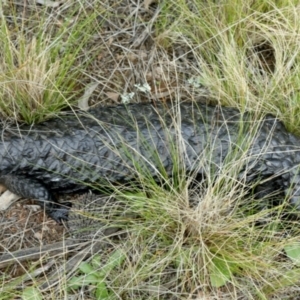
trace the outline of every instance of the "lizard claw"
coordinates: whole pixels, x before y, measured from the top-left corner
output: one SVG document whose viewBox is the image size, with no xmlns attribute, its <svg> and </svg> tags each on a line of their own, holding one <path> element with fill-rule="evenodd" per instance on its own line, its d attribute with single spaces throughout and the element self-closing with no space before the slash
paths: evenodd
<svg viewBox="0 0 300 300">
<path fill-rule="evenodd" d="M 62 221 L 68 221 L 69 212 L 71 205 L 70 201 L 62 204 L 55 204 L 51 209 L 51 210 L 46 211 L 47 215 L 57 222 L 58 224 L 62 224 Z"/>
</svg>

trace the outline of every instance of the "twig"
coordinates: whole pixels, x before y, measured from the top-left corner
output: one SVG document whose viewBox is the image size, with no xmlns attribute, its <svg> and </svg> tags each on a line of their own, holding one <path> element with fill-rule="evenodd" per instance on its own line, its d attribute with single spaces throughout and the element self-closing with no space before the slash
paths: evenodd
<svg viewBox="0 0 300 300">
<path fill-rule="evenodd" d="M 83 243 L 74 243 L 74 240 L 65 239 L 67 240 L 59 242 L 42 246 L 40 247 L 35 247 L 24 249 L 19 250 L 5 254 L 0 257 L 0 268 L 4 268 L 12 263 L 20 263 L 24 261 L 33 260 L 39 259 L 42 255 L 46 254 L 50 254 L 52 255 L 60 253 L 64 250 L 64 253 L 69 251 L 79 246 L 83 246 Z"/>
</svg>

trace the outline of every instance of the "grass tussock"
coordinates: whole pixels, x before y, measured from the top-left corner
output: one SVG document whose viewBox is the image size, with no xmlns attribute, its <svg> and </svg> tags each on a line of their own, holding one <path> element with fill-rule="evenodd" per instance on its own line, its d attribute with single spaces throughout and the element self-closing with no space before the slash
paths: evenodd
<svg viewBox="0 0 300 300">
<path fill-rule="evenodd" d="M 285 252 L 290 245 L 298 252 L 295 238 L 299 233 L 296 221 L 283 217 L 287 204 L 283 202 L 277 207 L 266 204 L 276 196 L 258 200 L 254 198 L 254 194 L 238 179 L 237 167 L 241 167 L 246 162 L 241 158 L 233 157 L 219 174 L 212 173 L 212 166 L 207 162 L 205 169 L 207 176 L 205 181 L 195 182 L 192 176 L 187 178 L 179 173 L 177 179 L 167 178 L 162 174 L 158 183 L 147 176 L 141 176 L 140 170 L 136 171 L 138 178 L 134 188 L 119 187 L 115 191 L 112 201 L 101 207 L 97 213 L 93 210 L 84 216 L 95 221 L 94 228 L 105 230 L 112 228 L 119 228 L 110 236 L 98 234 L 91 240 L 103 243 L 112 243 L 122 259 L 102 278 L 111 300 L 120 297 L 127 299 L 192 299 L 196 296 L 220 299 L 266 299 L 297 286 L 299 271 L 295 263 Z M 84 275 L 101 274 L 113 253 L 100 255 L 98 264 L 91 262 L 91 270 Z M 82 280 L 80 287 L 71 286 L 75 292 L 87 285 Z M 94 286 L 93 294 L 100 287 Z M 122 236 L 121 241 L 113 237 Z"/>
<path fill-rule="evenodd" d="M 162 7 L 163 15 L 157 28 L 158 40 L 162 44 L 170 47 L 177 42 L 187 45 L 199 62 L 199 82 L 208 89 L 212 97 L 224 104 L 232 106 L 237 106 L 242 109 L 259 109 L 260 111 L 271 112 L 277 115 L 286 122 L 289 128 L 297 132 L 299 127 L 298 119 L 294 117 L 299 113 L 299 94 L 295 88 L 299 83 L 299 24 L 298 20 L 299 8 L 298 1 L 262 1 L 249 3 L 244 1 L 227 1 L 220 3 L 213 1 L 193 1 L 188 3 L 184 1 L 172 1 Z M 163 28 L 168 28 L 167 32 Z"/>
<path fill-rule="evenodd" d="M 17 120 L 29 123 L 39 122 L 57 114 L 64 108 L 72 104 L 77 104 L 78 98 L 83 88 L 80 82 L 84 72 L 95 54 L 89 53 L 85 48 L 96 29 L 93 25 L 96 17 L 95 13 L 90 12 L 89 18 L 84 18 L 84 8 L 80 8 L 79 3 L 68 10 L 70 17 L 61 22 L 45 11 L 37 19 L 32 17 L 35 20 L 20 19 L 13 15 L 9 21 L 2 16 L 0 32 L 2 42 L 0 46 L 0 63 L 1 69 L 0 82 L 0 98 L 3 99 L 0 103 L 1 114 L 6 117 L 12 117 Z M 28 28 L 34 20 L 38 25 L 32 28 Z"/>
</svg>

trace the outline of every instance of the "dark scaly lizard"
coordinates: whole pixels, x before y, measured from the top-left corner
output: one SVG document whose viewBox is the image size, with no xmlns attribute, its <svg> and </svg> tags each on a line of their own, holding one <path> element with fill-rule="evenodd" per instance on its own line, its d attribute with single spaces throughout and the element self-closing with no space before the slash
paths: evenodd
<svg viewBox="0 0 300 300">
<path fill-rule="evenodd" d="M 243 144 L 240 139 L 250 135 L 251 128 L 256 127 L 247 151 L 246 168 L 240 172 L 239 178 L 247 183 L 260 178 L 272 177 L 290 198 L 290 202 L 296 206 L 300 206 L 299 170 L 300 156 L 300 139 L 289 133 L 281 122 L 273 116 L 268 115 L 255 123 L 252 113 L 241 114 L 238 110 L 229 107 L 209 106 L 196 102 L 186 102 L 178 104 L 166 103 L 120 105 L 113 107 L 97 107 L 87 112 L 70 113 L 32 126 L 7 127 L 1 126 L 0 162 L 0 183 L 4 184 L 10 191 L 22 197 L 36 199 L 50 217 L 59 222 L 67 219 L 69 208 L 58 205 L 54 196 L 55 192 L 66 193 L 80 189 L 88 185 L 104 182 L 122 182 L 134 179 L 134 169 L 137 164 L 155 178 L 163 167 L 167 174 L 172 175 L 174 150 L 174 144 L 178 143 L 182 146 L 183 165 L 187 173 L 205 173 L 200 157 L 207 149 L 212 163 L 220 169 L 226 157 L 232 153 L 236 144 Z"/>
</svg>

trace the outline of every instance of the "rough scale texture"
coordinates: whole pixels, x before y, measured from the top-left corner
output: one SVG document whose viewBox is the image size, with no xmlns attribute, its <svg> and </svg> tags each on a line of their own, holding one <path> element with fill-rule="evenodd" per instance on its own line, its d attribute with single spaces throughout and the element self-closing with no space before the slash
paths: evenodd
<svg viewBox="0 0 300 300">
<path fill-rule="evenodd" d="M 53 192 L 66 193 L 81 188 L 86 184 L 94 184 L 108 182 L 129 181 L 135 177 L 134 169 L 138 166 L 140 171 L 148 172 L 152 176 L 157 176 L 162 170 L 171 175 L 173 170 L 174 155 L 177 150 L 182 154 L 181 164 L 176 160 L 176 168 L 184 169 L 188 172 L 205 173 L 207 161 L 214 167 L 216 172 L 229 157 L 237 152 L 245 156 L 245 165 L 240 171 L 239 178 L 247 183 L 259 178 L 274 177 L 273 182 L 282 188 L 293 204 L 300 206 L 299 172 L 300 154 L 300 140 L 288 132 L 280 121 L 271 116 L 267 116 L 260 121 L 253 122 L 254 118 L 250 113 L 241 114 L 236 109 L 224 107 L 213 107 L 194 102 L 179 104 L 168 103 L 121 105 L 114 107 L 98 107 L 86 113 L 80 112 L 76 116 L 72 113 L 33 126 L 9 127 L 2 126 L 0 148 L 0 183 L 4 183 L 11 191 L 21 196 L 37 199 L 40 205 L 45 207 L 47 214 L 58 222 L 67 218 L 68 208 L 56 205 Z"/>
</svg>

